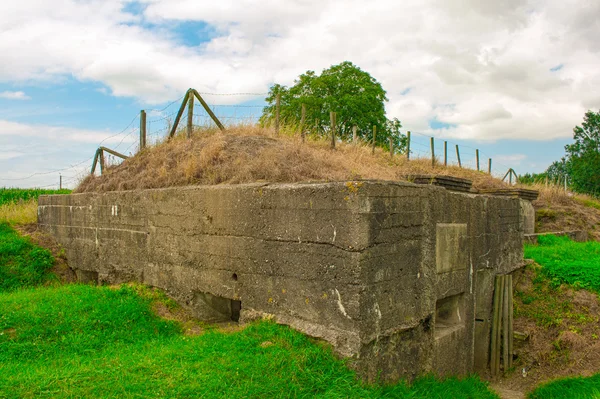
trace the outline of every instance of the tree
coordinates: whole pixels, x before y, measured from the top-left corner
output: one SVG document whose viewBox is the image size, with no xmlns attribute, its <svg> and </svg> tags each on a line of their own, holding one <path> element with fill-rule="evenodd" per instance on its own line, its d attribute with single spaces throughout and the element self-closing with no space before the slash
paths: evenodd
<svg viewBox="0 0 600 399">
<path fill-rule="evenodd" d="M 270 124 L 274 118 L 277 95 L 280 95 L 280 120 L 282 124 L 296 125 L 300 122 L 302 105 L 306 106 L 305 127 L 317 135 L 328 136 L 330 132 L 330 111 L 336 112 L 336 136 L 346 142 L 351 140 L 353 126 L 357 126 L 357 136 L 365 141 L 373 141 L 373 126 L 376 126 L 376 144 L 389 150 L 389 138 L 392 137 L 395 152 L 404 152 L 406 145 L 406 137 L 400 133 L 401 123 L 397 118 L 390 120 L 386 118 L 384 104 L 387 100 L 386 93 L 379 82 L 366 72 L 347 61 L 326 69 L 319 76 L 313 71 L 308 71 L 298 77 L 290 88 L 275 83 L 270 89 L 266 101 L 268 105 L 264 108 L 260 121 L 262 125 Z"/>
<path fill-rule="evenodd" d="M 565 146 L 566 156 L 563 160 L 564 168 L 569 175 L 571 186 L 575 191 L 596 195 L 600 194 L 600 112 L 587 111 L 584 117 L 584 120 L 581 127 L 577 126 L 573 129 L 575 143 Z"/>
</svg>

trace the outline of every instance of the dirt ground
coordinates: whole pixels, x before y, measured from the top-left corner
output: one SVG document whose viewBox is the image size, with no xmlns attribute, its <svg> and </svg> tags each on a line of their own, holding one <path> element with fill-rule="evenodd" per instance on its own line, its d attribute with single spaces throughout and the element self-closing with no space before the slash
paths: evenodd
<svg viewBox="0 0 600 399">
<path fill-rule="evenodd" d="M 540 384 L 557 378 L 573 376 L 590 376 L 600 371 L 600 302 L 597 295 L 585 290 L 574 290 L 566 286 L 552 287 L 547 279 L 541 278 L 538 273 L 539 265 L 530 265 L 515 277 L 515 295 L 514 302 L 516 315 L 514 321 L 514 330 L 527 335 L 527 340 L 514 340 L 515 350 L 514 369 L 508 371 L 503 378 L 490 381 L 493 388 L 504 398 L 522 397 Z"/>
</svg>

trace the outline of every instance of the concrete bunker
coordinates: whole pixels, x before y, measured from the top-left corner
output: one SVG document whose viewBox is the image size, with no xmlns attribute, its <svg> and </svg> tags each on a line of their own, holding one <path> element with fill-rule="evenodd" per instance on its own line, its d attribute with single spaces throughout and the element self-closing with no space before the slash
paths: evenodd
<svg viewBox="0 0 600 399">
<path fill-rule="evenodd" d="M 426 373 L 451 374 L 486 372 L 488 365 L 494 276 L 510 273 L 522 265 L 523 215 L 520 199 L 451 191 L 432 185 L 379 181 L 352 181 L 325 183 L 218 185 L 39 197 L 39 224 L 63 245 L 70 265 L 83 280 L 111 283 L 137 281 L 162 289 L 207 321 L 246 321 L 266 316 L 330 343 L 340 355 L 350 357 L 354 367 L 367 381 L 381 378 L 390 381 Z"/>
</svg>

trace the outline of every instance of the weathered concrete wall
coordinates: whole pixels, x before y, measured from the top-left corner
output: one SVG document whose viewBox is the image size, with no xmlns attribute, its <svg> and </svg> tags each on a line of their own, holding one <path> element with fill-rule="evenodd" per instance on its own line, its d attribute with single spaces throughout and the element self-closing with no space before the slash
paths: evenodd
<svg viewBox="0 0 600 399">
<path fill-rule="evenodd" d="M 96 194 L 40 197 L 39 223 L 65 246 L 69 262 L 81 279 L 109 283 L 138 281 L 164 289 L 203 318 L 215 319 L 238 312 L 241 322 L 266 314 L 301 331 L 332 343 L 340 354 L 353 357 L 356 369 L 369 380 L 379 376 L 389 380 L 431 372 L 458 374 L 487 369 L 493 276 L 514 271 L 522 262 L 523 223 L 519 199 L 452 193 L 438 187 L 392 182 L 365 181 L 313 184 L 257 184 L 226 186 L 207 186 Z"/>
</svg>

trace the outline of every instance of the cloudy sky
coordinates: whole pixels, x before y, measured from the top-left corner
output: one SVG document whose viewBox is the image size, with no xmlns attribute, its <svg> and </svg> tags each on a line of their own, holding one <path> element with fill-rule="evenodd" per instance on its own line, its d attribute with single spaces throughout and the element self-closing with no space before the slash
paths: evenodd
<svg viewBox="0 0 600 399">
<path fill-rule="evenodd" d="M 56 184 L 60 173 L 71 186 L 90 166 L 92 156 L 99 143 L 128 153 L 135 151 L 139 109 L 149 109 L 150 130 L 157 137 L 164 133 L 164 119 L 177 110 L 176 102 L 190 86 L 203 93 L 222 115 L 236 118 L 256 116 L 271 83 L 292 84 L 295 77 L 309 69 L 318 71 L 348 59 L 379 80 L 388 93 L 387 116 L 400 118 L 405 129 L 416 133 L 415 151 L 427 151 L 428 135 L 460 145 L 467 161 L 477 147 L 482 150 L 482 158 L 492 157 L 497 174 L 512 166 L 520 173 L 543 170 L 554 160 L 560 158 L 576 124 L 580 124 L 586 109 L 600 110 L 600 2 L 583 0 L 482 1 L 470 0 L 373 0 L 368 2 L 349 0 L 211 0 L 23 0 L 0 1 L 0 186 L 43 186 Z M 227 93 L 252 93 L 244 95 L 216 96 Z"/>
</svg>

